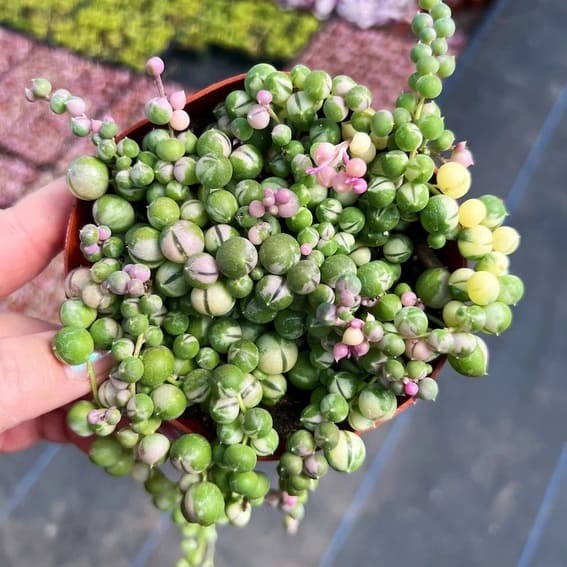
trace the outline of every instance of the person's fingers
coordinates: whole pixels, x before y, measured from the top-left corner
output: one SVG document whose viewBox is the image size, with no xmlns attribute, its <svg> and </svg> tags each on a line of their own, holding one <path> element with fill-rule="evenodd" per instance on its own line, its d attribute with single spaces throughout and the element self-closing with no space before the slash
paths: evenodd
<svg viewBox="0 0 567 567">
<path fill-rule="evenodd" d="M 9 336 L 17 336 L 42 332 L 55 329 L 57 326 L 49 322 L 15 313 L 5 312 L 7 313 L 0 313 L 0 339 Z"/>
<path fill-rule="evenodd" d="M 90 388 L 86 365 L 68 367 L 55 359 L 51 350 L 51 340 L 54 332 L 44 332 L 36 334 L 17 337 L 7 337 L 0 339 L 0 432 L 64 405 L 88 393 Z M 114 363 L 112 356 L 107 353 L 96 353 L 92 358 L 98 381 L 104 380 Z"/>
<path fill-rule="evenodd" d="M 0 281 L 0 297 L 7 295 L 40 272 L 63 246 L 66 225 L 74 202 L 74 197 L 67 188 L 65 178 L 59 178 L 37 191 L 27 196 L 11 208 L 0 210 L 0 265 L 10 268 L 3 271 Z"/>
<path fill-rule="evenodd" d="M 45 440 L 60 443 L 72 443 L 87 453 L 94 439 L 95 438 L 83 438 L 76 435 L 69 429 L 66 423 L 66 409 L 60 409 L 47 414 L 20 424 L 0 434 L 0 453 L 5 453 L 19 451 L 27 449 L 39 442 Z"/>
</svg>

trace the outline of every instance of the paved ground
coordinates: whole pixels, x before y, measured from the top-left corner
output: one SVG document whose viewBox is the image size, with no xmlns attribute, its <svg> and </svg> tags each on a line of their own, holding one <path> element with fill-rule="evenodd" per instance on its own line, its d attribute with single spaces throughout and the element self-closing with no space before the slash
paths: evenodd
<svg viewBox="0 0 567 567">
<path fill-rule="evenodd" d="M 567 516 L 567 394 L 564 373 L 567 268 L 561 260 L 567 235 L 567 159 L 567 61 L 564 50 L 564 31 L 567 24 L 567 4 L 562 0 L 501 0 L 461 60 L 461 70 L 450 85 L 444 101 L 447 121 L 460 137 L 468 139 L 478 160 L 473 174 L 476 194 L 491 192 L 505 197 L 511 212 L 510 222 L 524 234 L 524 244 L 512 259 L 513 270 L 525 280 L 528 294 L 516 311 L 515 326 L 492 345 L 490 376 L 473 382 L 446 370 L 442 378 L 442 391 L 437 404 L 420 404 L 389 425 L 366 437 L 370 455 L 364 469 L 349 478 L 329 475 L 309 504 L 306 521 L 296 538 L 283 537 L 277 514 L 271 510 L 259 512 L 247 530 L 223 529 L 218 550 L 218 567 L 294 566 L 309 567 L 371 566 L 468 567 L 562 567 L 567 565 L 567 545 L 564 535 Z M 176 530 L 147 504 L 144 494 L 128 480 L 112 480 L 93 468 L 81 454 L 69 448 L 43 445 L 25 453 L 0 458 L 0 566 L 87 567 L 97 565 L 159 567 L 173 564 L 177 554 Z"/>
</svg>

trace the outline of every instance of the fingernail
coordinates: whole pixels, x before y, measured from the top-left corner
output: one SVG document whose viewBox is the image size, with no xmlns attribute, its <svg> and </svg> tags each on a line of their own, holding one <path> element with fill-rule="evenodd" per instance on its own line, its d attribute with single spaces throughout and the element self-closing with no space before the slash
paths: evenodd
<svg viewBox="0 0 567 567">
<path fill-rule="evenodd" d="M 110 361 L 112 357 L 109 351 L 95 351 L 89 356 L 88 361 L 94 365 L 95 373 L 98 375 L 110 369 L 111 365 Z M 66 367 L 66 371 L 72 379 L 88 380 L 88 374 L 87 363 L 76 365 Z"/>
<path fill-rule="evenodd" d="M 109 355 L 109 351 L 94 351 L 89 357 L 89 361 L 94 364 L 97 361 L 104 357 Z"/>
</svg>

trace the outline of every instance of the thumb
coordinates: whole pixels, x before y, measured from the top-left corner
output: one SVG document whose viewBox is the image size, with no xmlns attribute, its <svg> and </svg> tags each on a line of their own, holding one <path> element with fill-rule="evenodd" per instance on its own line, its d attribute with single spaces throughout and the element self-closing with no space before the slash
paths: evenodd
<svg viewBox="0 0 567 567">
<path fill-rule="evenodd" d="M 54 332 L 50 331 L 16 337 L 0 338 L 0 432 L 53 410 L 89 393 L 90 385 L 86 364 L 75 366 L 68 366 L 58 361 L 52 353 L 51 342 Z M 98 382 L 104 380 L 115 363 L 113 357 L 108 353 L 96 352 L 91 356 Z"/>
</svg>

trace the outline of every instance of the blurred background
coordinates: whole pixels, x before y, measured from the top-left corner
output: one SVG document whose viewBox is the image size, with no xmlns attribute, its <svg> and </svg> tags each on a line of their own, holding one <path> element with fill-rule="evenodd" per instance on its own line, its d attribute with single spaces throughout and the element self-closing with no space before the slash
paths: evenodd
<svg viewBox="0 0 567 567">
<path fill-rule="evenodd" d="M 475 153 L 473 196 L 491 192 L 506 199 L 512 224 L 523 234 L 523 245 L 512 258 L 512 270 L 526 281 L 526 297 L 515 310 L 515 323 L 502 339 L 490 342 L 492 356 L 489 377 L 471 381 L 445 368 L 437 403 L 420 403 L 399 418 L 365 437 L 369 455 L 363 468 L 349 477 L 329 473 L 309 502 L 299 535 L 285 536 L 279 514 L 271 509 L 256 510 L 248 529 L 221 528 L 217 552 L 217 567 L 294 566 L 532 566 L 567 566 L 567 541 L 563 535 L 567 519 L 567 389 L 564 384 L 567 307 L 567 268 L 562 259 L 567 230 L 567 145 L 567 3 L 563 0 L 451 0 L 459 30 L 450 48 L 459 55 L 458 71 L 447 84 L 442 101 L 447 124 Z M 412 43 L 408 23 L 416 8 L 414 0 L 269 1 L 265 0 L 148 0 L 138 3 L 108 0 L 3 0 L 0 17 L 0 208 L 9 207 L 27 193 L 61 174 L 72 156 L 90 150 L 89 143 L 69 137 L 66 121 L 48 114 L 45 107 L 24 103 L 23 90 L 30 78 L 41 75 L 89 100 L 91 114 L 101 118 L 108 110 L 122 127 L 142 117 L 143 102 L 154 89 L 141 70 L 149 55 L 160 54 L 166 59 L 166 78 L 170 90 L 181 86 L 189 92 L 266 60 L 286 68 L 297 62 L 351 76 L 374 90 L 374 107 L 391 106 L 412 70 L 408 55 Z M 45 444 L 18 454 L 0 456 L 0 567 L 168 566 L 179 557 L 177 528 L 152 507 L 142 488 L 129 479 L 110 478 L 73 447 Z M 39 277 L 0 302 L 0 308 L 54 320 L 62 294 L 62 263 L 59 257 Z"/>
</svg>

